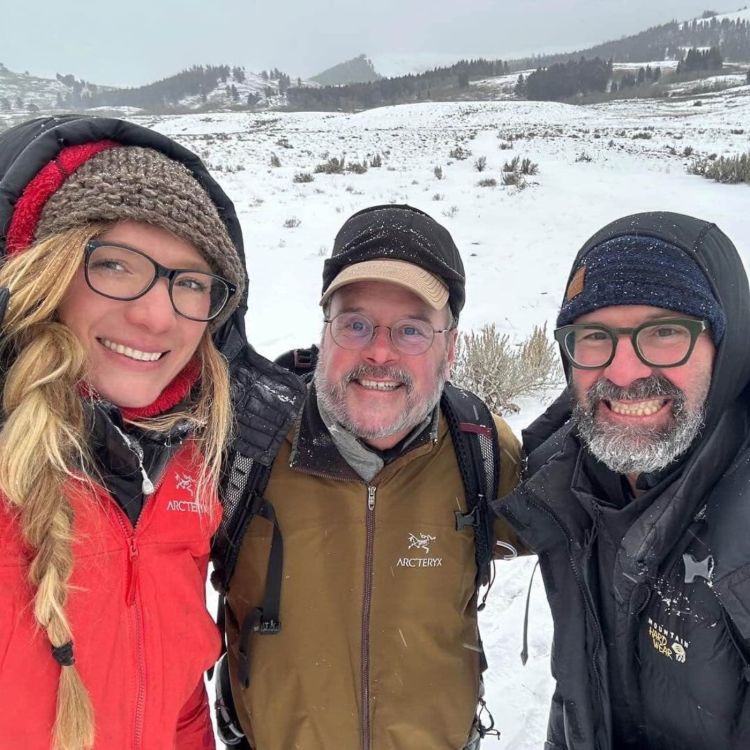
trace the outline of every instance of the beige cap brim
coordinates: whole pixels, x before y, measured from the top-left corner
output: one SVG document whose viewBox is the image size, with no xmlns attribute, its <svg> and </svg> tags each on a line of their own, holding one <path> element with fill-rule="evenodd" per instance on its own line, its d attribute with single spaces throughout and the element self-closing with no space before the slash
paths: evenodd
<svg viewBox="0 0 750 750">
<path fill-rule="evenodd" d="M 346 285 L 363 281 L 376 281 L 390 283 L 410 290 L 436 310 L 442 309 L 448 303 L 449 293 L 447 285 L 440 279 L 417 265 L 399 260 L 378 259 L 356 263 L 343 269 L 333 280 L 320 300 L 322 306 L 335 291 Z"/>
</svg>

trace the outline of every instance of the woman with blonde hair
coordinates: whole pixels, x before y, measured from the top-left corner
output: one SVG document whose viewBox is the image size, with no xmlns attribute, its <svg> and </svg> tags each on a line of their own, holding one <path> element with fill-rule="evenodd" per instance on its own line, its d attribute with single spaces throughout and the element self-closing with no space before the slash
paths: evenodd
<svg viewBox="0 0 750 750">
<path fill-rule="evenodd" d="M 242 332 L 246 278 L 240 231 L 231 203 L 194 155 L 164 136 L 121 120 L 69 116 L 32 121 L 0 134 L 0 308 L 5 308 L 0 333 L 1 412 L 0 431 L 0 748 L 77 750 L 126 748 L 195 750 L 215 747 L 202 675 L 219 656 L 220 636 L 205 607 L 205 577 L 211 537 L 221 519 L 215 491 L 232 421 L 227 364 L 219 349 L 233 327 Z"/>
</svg>

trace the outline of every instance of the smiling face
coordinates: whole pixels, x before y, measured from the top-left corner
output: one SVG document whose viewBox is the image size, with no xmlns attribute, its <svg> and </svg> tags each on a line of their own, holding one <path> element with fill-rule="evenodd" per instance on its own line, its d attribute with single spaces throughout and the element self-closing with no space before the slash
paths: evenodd
<svg viewBox="0 0 750 750">
<path fill-rule="evenodd" d="M 186 319 L 175 312 L 169 296 L 167 279 L 161 279 L 141 298 L 129 301 L 109 299 L 94 291 L 87 285 L 82 264 L 58 309 L 58 317 L 71 330 L 81 343 L 87 355 L 87 381 L 102 396 L 118 406 L 136 408 L 150 405 L 193 357 L 207 324 Z M 186 268 L 211 272 L 209 266 L 195 246 L 156 226 L 124 220 L 116 224 L 98 238 L 129 246 L 145 253 L 162 265 L 172 268 Z"/>
<path fill-rule="evenodd" d="M 708 332 L 702 332 L 698 337 L 692 354 L 686 363 L 677 367 L 657 368 L 644 364 L 637 356 L 627 335 L 620 336 L 614 358 L 608 366 L 594 370 L 571 369 L 575 419 L 579 433 L 592 454 L 614 471 L 628 475 L 632 485 L 639 474 L 663 469 L 689 448 L 703 424 L 703 407 L 710 386 L 715 348 Z M 613 327 L 635 327 L 642 323 L 683 316 L 673 311 L 643 305 L 604 307 L 578 318 L 575 323 L 598 323 Z"/>
<path fill-rule="evenodd" d="M 392 346 L 387 328 L 378 328 L 373 339 L 363 349 L 353 350 L 341 348 L 331 338 L 330 325 L 325 326 L 315 380 L 318 397 L 325 410 L 352 433 L 374 447 L 383 450 L 392 447 L 428 416 L 438 401 L 455 357 L 456 330 L 436 334 L 431 347 L 421 355 L 405 355 Z M 376 326 L 388 326 L 405 319 L 424 320 L 436 330 L 445 329 L 449 314 L 447 308 L 435 310 L 410 291 L 390 283 L 369 281 L 349 284 L 335 292 L 331 301 L 329 320 L 343 312 L 355 312 L 365 316 Z"/>
</svg>

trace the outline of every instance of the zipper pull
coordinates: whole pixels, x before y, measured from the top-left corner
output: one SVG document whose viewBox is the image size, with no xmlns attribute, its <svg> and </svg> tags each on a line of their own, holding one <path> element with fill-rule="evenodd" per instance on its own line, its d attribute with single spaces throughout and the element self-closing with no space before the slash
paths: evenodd
<svg viewBox="0 0 750 750">
<path fill-rule="evenodd" d="M 154 487 L 153 483 L 148 476 L 142 463 L 140 463 L 140 468 L 142 476 L 142 491 L 144 495 L 150 495 L 154 493 Z"/>
<path fill-rule="evenodd" d="M 145 495 L 150 495 L 154 493 L 154 484 L 148 476 L 143 463 L 143 459 L 144 455 L 143 450 L 139 443 L 135 440 L 131 440 L 117 425 L 113 425 L 128 448 L 133 452 L 137 459 L 142 477 L 142 493 Z"/>
<path fill-rule="evenodd" d="M 139 553 L 134 536 L 131 536 L 129 542 L 129 560 L 130 564 L 129 569 L 129 578 L 126 595 L 126 604 L 131 607 L 135 601 L 135 596 L 138 580 L 138 566 L 137 562 Z"/>
<path fill-rule="evenodd" d="M 367 486 L 367 492 L 368 496 L 367 500 L 368 510 L 373 511 L 375 507 L 376 486 Z"/>
</svg>

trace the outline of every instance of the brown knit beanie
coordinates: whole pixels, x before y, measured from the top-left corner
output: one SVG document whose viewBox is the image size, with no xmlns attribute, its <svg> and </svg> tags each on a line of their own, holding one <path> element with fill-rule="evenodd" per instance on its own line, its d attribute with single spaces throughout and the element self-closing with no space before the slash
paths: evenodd
<svg viewBox="0 0 750 750">
<path fill-rule="evenodd" d="M 163 228 L 194 245 L 217 273 L 237 288 L 219 317 L 210 323 L 214 329 L 228 319 L 239 304 L 245 288 L 245 275 L 242 262 L 215 205 L 206 191 L 184 165 L 151 148 L 114 145 L 94 154 L 74 170 L 46 201 L 34 232 L 36 241 L 91 222 L 129 220 L 152 224 Z"/>
</svg>

